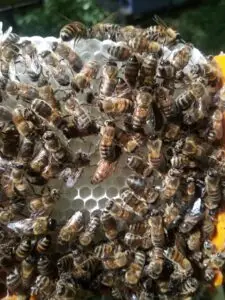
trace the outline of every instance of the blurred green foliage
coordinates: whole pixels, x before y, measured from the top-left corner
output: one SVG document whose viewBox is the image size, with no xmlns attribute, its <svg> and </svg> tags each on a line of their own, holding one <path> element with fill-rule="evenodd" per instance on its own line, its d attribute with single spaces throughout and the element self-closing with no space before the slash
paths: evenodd
<svg viewBox="0 0 225 300">
<path fill-rule="evenodd" d="M 74 20 L 83 22 L 88 25 L 91 25 L 105 18 L 106 13 L 92 0 L 46 0 L 44 6 L 40 8 L 34 9 L 29 12 L 25 13 L 16 13 L 14 16 L 15 21 L 19 30 L 19 33 L 25 35 L 38 35 L 47 36 L 52 35 L 57 36 L 61 27 L 67 23 Z"/>
</svg>

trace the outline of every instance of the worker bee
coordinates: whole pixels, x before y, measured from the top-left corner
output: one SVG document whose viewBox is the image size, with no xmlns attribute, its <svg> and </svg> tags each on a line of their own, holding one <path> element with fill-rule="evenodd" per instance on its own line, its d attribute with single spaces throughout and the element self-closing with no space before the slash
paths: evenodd
<svg viewBox="0 0 225 300">
<path fill-rule="evenodd" d="M 215 221 L 213 217 L 211 216 L 210 215 L 208 210 L 206 210 L 205 213 L 204 218 L 202 224 L 202 233 L 204 241 L 206 239 L 211 239 L 213 236 L 215 232 Z"/>
<path fill-rule="evenodd" d="M 120 29 L 120 25 L 116 24 L 106 23 L 97 23 L 91 27 L 88 33 L 88 35 L 89 37 L 97 39 L 101 41 L 109 39 L 113 41 L 117 41 L 119 35 Z"/>
<path fill-rule="evenodd" d="M 33 41 L 27 40 L 22 41 L 24 42 L 19 43 L 20 49 L 21 47 L 22 56 L 25 57 L 27 55 L 31 58 L 35 57 L 37 54 L 37 50 L 35 46 L 32 42 Z"/>
<path fill-rule="evenodd" d="M 83 214 L 79 211 L 73 214 L 73 215 L 60 230 L 58 237 L 58 240 L 61 242 L 70 242 L 83 230 L 84 226 L 84 218 Z"/>
<path fill-rule="evenodd" d="M 165 239 L 163 222 L 163 218 L 160 216 L 151 216 L 148 221 L 150 228 L 152 243 L 154 247 L 162 248 L 164 245 Z"/>
<path fill-rule="evenodd" d="M 181 171 L 180 171 L 176 169 L 170 169 L 165 177 L 163 184 L 163 187 L 161 191 L 161 197 L 163 200 L 167 200 L 170 199 L 175 196 L 176 192 L 177 192 L 180 185 L 180 183 Z"/>
<path fill-rule="evenodd" d="M 189 278 L 187 278 L 183 284 L 182 282 L 180 294 L 183 295 L 187 296 L 188 295 L 192 295 L 196 292 L 199 287 L 199 282 L 196 278 L 192 277 Z"/>
<path fill-rule="evenodd" d="M 26 257 L 28 258 L 23 259 L 23 260 L 21 263 L 21 270 L 20 275 L 21 273 L 22 284 L 25 289 L 30 288 L 30 285 L 32 281 L 34 278 L 35 271 L 36 267 L 36 261 L 34 257 L 30 256 Z"/>
<path fill-rule="evenodd" d="M 37 174 L 42 172 L 44 169 L 47 164 L 48 166 L 49 155 L 48 151 L 44 148 L 41 148 L 39 152 L 34 157 L 31 161 L 30 163 L 30 167 L 33 172 Z"/>
<path fill-rule="evenodd" d="M 218 109 L 216 109 L 213 114 L 212 117 L 212 127 L 208 134 L 208 140 L 211 142 L 213 142 L 217 140 L 221 140 L 223 136 L 223 116 L 222 112 Z"/>
<path fill-rule="evenodd" d="M 205 178 L 205 181 L 206 195 L 204 199 L 204 203 L 206 207 L 210 210 L 213 210 L 217 209 L 221 200 L 220 180 L 220 177 L 218 173 L 215 169 L 209 169 Z"/>
<path fill-rule="evenodd" d="M 11 222 L 6 226 L 10 229 L 15 232 L 19 234 L 28 235 L 40 235 L 45 234 L 49 231 L 54 231 L 56 227 L 56 220 L 52 218 L 46 217 L 36 217 L 38 218 L 34 219 L 29 218 L 13 222 Z"/>
<path fill-rule="evenodd" d="M 50 299 L 50 297 L 53 293 L 55 289 L 55 279 L 54 281 L 51 277 L 43 275 L 38 275 L 36 278 L 35 282 L 33 287 L 31 287 L 31 296 L 38 295 L 38 294 L 41 295 L 46 298 L 47 296 L 47 299 Z"/>
<path fill-rule="evenodd" d="M 115 59 L 119 61 L 123 61 L 128 60 L 131 55 L 131 50 L 127 44 L 123 42 L 119 42 L 114 45 L 110 46 L 107 50 L 110 55 L 111 56 Z"/>
<path fill-rule="evenodd" d="M 144 58 L 141 65 L 140 72 L 138 80 L 139 80 L 139 84 L 143 86 L 149 85 L 152 86 L 155 82 L 155 77 L 157 68 L 158 60 L 157 56 L 154 54 L 150 54 L 145 57 Z"/>
<path fill-rule="evenodd" d="M 154 247 L 152 251 L 151 258 L 151 259 L 150 263 L 146 266 L 146 270 L 145 270 L 148 275 L 149 276 L 153 279 L 158 279 L 163 270 L 164 261 L 163 248 L 155 247 Z"/>
<path fill-rule="evenodd" d="M 164 155 L 162 152 L 162 140 L 158 138 L 158 139 L 153 140 L 149 140 L 148 144 L 147 144 L 149 152 L 148 153 L 148 159 L 153 168 L 159 169 L 159 170 L 164 168 L 165 166 L 165 160 Z"/>
<path fill-rule="evenodd" d="M 162 82 L 163 86 L 169 90 L 171 92 L 173 92 L 175 87 L 174 79 L 176 78 L 176 70 L 174 66 L 172 65 L 170 61 L 165 59 L 161 59 L 158 64 L 156 75 L 157 83 L 158 81 Z"/>
<path fill-rule="evenodd" d="M 169 89 L 166 88 L 162 86 L 158 88 L 156 92 L 157 99 L 159 103 L 159 107 L 160 107 L 162 111 L 164 116 L 168 119 L 169 119 L 174 116 L 175 111 L 174 106 L 173 100 L 170 94 L 170 93 Z"/>
<path fill-rule="evenodd" d="M 127 205 L 120 202 L 122 201 L 119 199 L 110 199 L 107 204 L 106 207 L 107 211 L 108 209 L 110 213 L 117 218 L 121 219 L 127 222 L 131 221 L 135 216 L 135 212 Z"/>
<path fill-rule="evenodd" d="M 135 106 L 133 114 L 133 118 L 132 123 L 134 132 L 135 131 L 139 131 L 145 124 L 149 115 L 150 111 L 150 107 L 152 100 L 152 96 L 149 92 L 143 91 L 139 91 L 136 97 Z"/>
<path fill-rule="evenodd" d="M 0 133 L 0 138 L 2 143 L 1 148 L 1 152 L 3 156 L 4 157 L 9 158 L 16 157 L 18 154 L 19 149 L 20 137 L 19 133 L 15 125 L 11 122 L 7 123 L 4 122 L 0 123 L 0 128 L 1 132 Z"/>
<path fill-rule="evenodd" d="M 157 24 L 158 25 L 151 26 L 145 29 L 144 31 L 144 35 L 150 40 L 156 41 L 164 45 L 171 45 L 175 43 L 179 40 L 180 40 L 180 34 L 170 27 L 168 27 L 164 21 L 160 18 L 158 16 L 154 16 L 154 20 Z"/>
<path fill-rule="evenodd" d="M 65 119 L 63 118 L 58 110 L 54 109 L 45 101 L 37 98 L 33 100 L 31 104 L 31 109 L 40 117 L 46 120 L 51 124 L 54 126 L 56 126 L 56 128 L 63 129 L 66 127 L 67 123 Z"/>
<path fill-rule="evenodd" d="M 100 67 L 96 60 L 91 60 L 84 64 L 84 65 L 80 72 L 75 75 L 72 80 L 71 84 L 72 88 L 76 91 L 82 90 L 90 86 L 90 82 L 94 79 L 96 78 L 99 68 Z"/>
<path fill-rule="evenodd" d="M 151 175 L 152 173 L 152 168 L 139 157 L 137 156 L 132 155 L 127 158 L 127 165 L 130 169 L 134 171 L 138 174 L 144 176 L 142 177 L 147 177 Z"/>
<path fill-rule="evenodd" d="M 128 176 L 126 180 L 126 183 L 131 190 L 138 195 L 142 195 L 144 192 L 146 185 L 146 179 L 143 177 L 135 174 L 131 174 L 133 175 Z"/>
<path fill-rule="evenodd" d="M 132 100 L 133 96 L 133 94 L 132 90 L 127 83 L 123 78 L 119 77 L 117 81 L 116 88 L 115 86 L 114 94 L 119 97 L 121 97 Z"/>
<path fill-rule="evenodd" d="M 188 158 L 188 157 L 182 154 L 177 154 L 179 155 L 173 155 L 170 161 L 171 163 L 171 167 L 176 169 L 180 169 L 188 167 L 194 167 L 192 168 L 196 167 L 196 163 Z"/>
<path fill-rule="evenodd" d="M 7 275 L 6 280 L 6 285 L 9 292 L 10 290 L 10 293 L 12 293 L 18 290 L 18 289 L 21 285 L 22 281 L 21 276 L 17 268 L 15 268 L 12 272 Z"/>
<path fill-rule="evenodd" d="M 140 251 L 136 251 L 135 255 L 134 260 L 129 266 L 125 274 L 125 283 L 128 285 L 136 285 L 139 281 L 141 277 L 145 262 L 146 258 L 144 253 Z"/>
<path fill-rule="evenodd" d="M 129 227 L 128 233 L 129 232 L 133 234 L 142 236 L 146 234 L 145 233 L 149 234 L 150 237 L 150 230 L 149 232 L 150 226 L 148 224 L 147 220 L 142 220 L 144 221 L 133 223 L 135 224 L 130 224 Z"/>
<path fill-rule="evenodd" d="M 200 76 L 204 78 L 208 81 L 208 85 L 212 87 L 215 87 L 217 91 L 220 88 L 221 84 L 221 72 L 219 68 L 218 67 L 217 63 L 213 60 L 209 61 L 209 60 L 206 62 L 198 63 L 194 65 L 192 70 L 191 71 L 194 77 L 200 77 Z"/>
<path fill-rule="evenodd" d="M 117 222 L 116 220 L 111 214 L 108 208 L 105 208 L 102 213 L 100 219 L 102 226 L 103 229 L 105 233 L 106 238 L 110 240 L 112 240 L 116 238 L 118 234 Z"/>
<path fill-rule="evenodd" d="M 142 199 L 135 195 L 134 192 L 133 192 L 129 190 L 125 190 L 121 195 L 121 198 L 125 204 L 131 207 L 136 214 L 141 216 L 142 217 L 147 214 L 148 210 L 148 206 L 146 202 Z"/>
<path fill-rule="evenodd" d="M 57 280 L 56 285 L 56 294 L 58 299 L 66 299 L 64 300 L 74 299 L 76 296 L 80 288 L 71 275 L 67 273 L 62 273 L 64 274 L 61 274 L 59 279 Z"/>
<path fill-rule="evenodd" d="M 140 64 L 135 54 L 134 54 L 130 56 L 130 57 L 125 65 L 124 72 L 124 76 L 126 81 L 131 88 L 134 88 L 136 84 L 137 80 L 138 72 L 139 74 Z"/>
<path fill-rule="evenodd" d="M 194 251 L 198 251 L 200 250 L 201 242 L 201 232 L 198 230 L 194 231 L 196 232 L 191 233 L 187 241 L 187 243 L 189 250 Z"/>
<path fill-rule="evenodd" d="M 163 217 L 163 221 L 166 228 L 169 229 L 176 225 L 179 220 L 180 222 L 181 217 L 180 215 L 180 211 L 178 207 L 172 202 L 171 204 L 166 203 L 165 208 L 164 214 Z"/>
<path fill-rule="evenodd" d="M 53 42 L 52 46 L 52 50 L 66 61 L 70 64 L 69 65 L 72 69 L 73 70 L 78 73 L 82 69 L 83 65 L 83 63 L 81 59 L 78 54 L 74 51 L 67 45 L 64 43 Z"/>
<path fill-rule="evenodd" d="M 61 38 L 64 43 L 73 39 L 76 41 L 77 41 L 82 38 L 87 38 L 88 32 L 86 27 L 83 23 L 76 21 L 73 22 L 68 24 L 64 25 L 60 31 L 60 38 Z"/>
<path fill-rule="evenodd" d="M 48 130 L 50 131 L 45 131 L 44 135 L 42 137 L 45 149 L 50 153 L 56 162 L 63 163 L 70 161 L 71 158 L 68 150 L 63 144 L 55 132 Z"/>
<path fill-rule="evenodd" d="M 12 96 L 16 96 L 18 98 L 16 99 L 21 99 L 26 102 L 29 102 L 30 104 L 30 101 L 38 97 L 39 96 L 38 89 L 30 84 L 18 83 L 14 81 L 12 81 L 7 83 L 6 90 L 7 93 Z"/>
<path fill-rule="evenodd" d="M 110 270 L 115 270 L 124 267 L 128 264 L 129 258 L 129 251 L 123 251 L 115 250 L 113 254 L 114 255 L 112 255 L 108 257 L 103 260 L 103 265 L 105 269 Z"/>
<path fill-rule="evenodd" d="M 15 248 L 14 255 L 17 261 L 21 261 L 25 259 L 30 253 L 32 249 L 32 247 L 31 240 L 26 238 L 24 239 L 22 239 L 18 246 Z"/>
<path fill-rule="evenodd" d="M 165 257 L 171 261 L 174 265 L 178 267 L 179 270 L 185 274 L 190 276 L 193 272 L 193 269 L 191 263 L 185 256 L 177 247 L 178 246 L 175 246 L 171 248 L 167 248 L 164 252 Z"/>
<path fill-rule="evenodd" d="M 117 162 L 118 161 L 113 162 L 107 161 L 109 160 L 100 159 L 100 161 L 99 161 L 96 169 L 91 179 L 91 184 L 98 184 L 104 180 L 105 180 L 112 175 L 116 168 Z"/>
<path fill-rule="evenodd" d="M 179 228 L 182 233 L 187 233 L 191 231 L 196 225 L 200 221 L 201 221 L 204 215 L 203 216 L 202 207 L 202 202 L 201 198 L 198 198 L 194 203 L 192 207 L 187 211 L 184 217 L 184 219 L 180 225 L 180 227 Z"/>
<path fill-rule="evenodd" d="M 123 113 L 128 113 L 133 111 L 133 101 L 130 100 L 125 98 L 115 97 L 106 97 L 104 100 L 99 102 L 99 104 L 100 110 L 108 114 L 115 114 L 115 115 Z"/>
<path fill-rule="evenodd" d="M 24 138 L 20 147 L 19 158 L 25 165 L 29 163 L 32 159 L 34 151 L 35 145 L 34 141 L 26 138 Z"/>
<path fill-rule="evenodd" d="M 74 268 L 74 254 L 75 253 L 71 252 L 67 254 L 62 256 L 62 257 L 58 259 L 57 266 L 59 273 L 60 274 L 64 273 L 65 272 L 72 272 Z"/>
<path fill-rule="evenodd" d="M 38 196 L 30 200 L 29 205 L 30 210 L 32 214 L 30 215 L 40 216 L 47 215 L 51 215 L 52 212 L 54 208 L 56 202 L 59 200 L 60 196 L 59 190 L 55 189 L 48 189 L 48 193 L 44 193 L 44 190 L 43 190 L 41 195 L 36 195 Z"/>
<path fill-rule="evenodd" d="M 117 158 L 117 156 L 115 146 L 115 141 L 114 143 L 115 138 L 116 128 L 114 123 L 110 121 L 106 121 L 104 126 L 101 129 L 101 138 L 99 146 L 100 157 L 105 160 L 107 160 L 111 162 L 115 161 Z"/>
<path fill-rule="evenodd" d="M 100 220 L 98 216 L 93 216 L 90 221 L 87 227 L 84 232 L 81 233 L 79 237 L 79 241 L 82 246 L 88 246 L 93 240 L 95 236 L 97 230 L 100 225 Z"/>
<path fill-rule="evenodd" d="M 117 81 L 118 68 L 117 63 L 111 60 L 110 60 L 103 66 L 102 71 L 102 75 L 99 87 L 99 95 L 100 99 L 102 99 L 106 96 L 108 97 L 112 95 L 116 87 L 117 83 L 118 79 Z"/>
<path fill-rule="evenodd" d="M 147 235 L 147 234 L 143 236 L 139 235 L 129 232 L 127 232 L 124 237 L 124 242 L 127 246 L 132 248 L 133 249 L 139 249 L 137 248 L 146 249 L 144 250 L 151 248 L 152 244 L 151 237 Z"/>
<path fill-rule="evenodd" d="M 211 148 L 209 144 L 207 143 L 202 142 L 194 137 L 195 136 L 189 136 L 187 137 L 186 137 L 184 145 L 182 149 L 182 153 L 187 156 L 196 160 L 203 162 L 207 160 L 207 155 L 211 152 Z"/>
<path fill-rule="evenodd" d="M 184 67 L 188 64 L 190 59 L 192 55 L 193 45 L 189 44 L 185 44 L 184 46 L 175 53 L 172 60 L 172 64 L 175 66 L 176 70 L 183 70 Z"/>
</svg>

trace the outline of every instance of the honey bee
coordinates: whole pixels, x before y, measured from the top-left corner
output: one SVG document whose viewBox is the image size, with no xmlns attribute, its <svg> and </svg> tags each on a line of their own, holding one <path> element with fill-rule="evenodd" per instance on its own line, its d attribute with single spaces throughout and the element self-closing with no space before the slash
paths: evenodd
<svg viewBox="0 0 225 300">
<path fill-rule="evenodd" d="M 198 198 L 194 203 L 192 207 L 187 211 L 184 217 L 184 219 L 179 228 L 182 233 L 186 233 L 190 232 L 203 217 L 202 208 L 202 202 L 201 198 Z"/>
<path fill-rule="evenodd" d="M 155 247 L 154 247 L 152 251 L 151 259 L 150 263 L 146 266 L 146 273 L 153 279 L 158 279 L 163 270 L 164 260 L 163 252 L 163 248 Z"/>
<path fill-rule="evenodd" d="M 37 98 L 33 100 L 31 104 L 31 108 L 39 117 L 44 119 L 57 128 L 62 129 L 67 125 L 66 120 L 63 118 L 58 110 L 54 109 L 45 101 Z"/>
<path fill-rule="evenodd" d="M 169 60 L 167 60 L 161 59 L 158 64 L 156 75 L 157 82 L 159 80 L 163 82 L 163 86 L 171 91 L 175 90 L 174 89 L 174 80 L 176 77 L 176 70 Z"/>
<path fill-rule="evenodd" d="M 128 59 L 131 55 L 131 50 L 127 44 L 123 42 L 118 42 L 117 44 L 110 46 L 107 50 L 110 55 L 115 59 L 119 61 L 124 61 Z"/>
<path fill-rule="evenodd" d="M 126 190 L 121 194 L 121 198 L 125 204 L 129 206 L 133 209 L 136 214 L 142 217 L 147 214 L 148 210 L 148 206 L 146 202 L 142 199 L 135 195 L 132 191 L 128 190 Z"/>
<path fill-rule="evenodd" d="M 22 234 L 26 236 L 33 235 L 40 235 L 45 234 L 49 231 L 54 231 L 56 227 L 56 220 L 52 218 L 44 217 L 37 217 L 36 219 L 32 219 L 30 218 L 19 220 L 20 221 L 10 222 L 7 226 L 8 228 L 15 232 L 19 234 Z"/>
<path fill-rule="evenodd" d="M 197 63 L 193 68 L 192 73 L 194 77 L 198 77 L 201 76 L 207 80 L 209 86 L 216 87 L 216 89 L 220 88 L 221 84 L 221 72 L 218 66 L 214 60 L 213 60 L 202 63 Z"/>
<path fill-rule="evenodd" d="M 16 267 L 12 272 L 7 275 L 6 280 L 6 285 L 9 292 L 10 290 L 10 293 L 12 293 L 18 290 L 18 289 L 21 285 L 22 284 L 22 280 L 18 269 Z"/>
<path fill-rule="evenodd" d="M 129 266 L 125 274 L 125 284 L 130 285 L 136 285 L 139 281 L 141 277 L 143 270 L 146 258 L 145 253 L 140 251 L 136 251 L 135 255 L 134 260 Z"/>
<path fill-rule="evenodd" d="M 73 214 L 73 215 L 60 230 L 58 237 L 58 240 L 61 242 L 70 242 L 83 230 L 84 226 L 84 218 L 83 214 L 79 211 Z"/>
<path fill-rule="evenodd" d="M 30 104 L 30 101 L 38 97 L 39 96 L 38 89 L 30 84 L 18 83 L 14 81 L 12 81 L 7 83 L 6 90 L 7 93 L 12 96 L 16 96 L 18 98 L 16 99 L 21 99 L 26 102 L 29 102 Z"/>
<path fill-rule="evenodd" d="M 220 180 L 220 177 L 218 173 L 215 169 L 209 169 L 205 178 L 206 195 L 204 199 L 204 203 L 206 207 L 210 210 L 214 210 L 217 209 L 221 200 Z"/>
<path fill-rule="evenodd" d="M 63 163 L 70 161 L 71 158 L 68 150 L 63 144 L 55 132 L 48 130 L 50 131 L 45 131 L 44 135 L 42 137 L 45 149 L 48 151 L 56 162 Z"/>
<path fill-rule="evenodd" d="M 185 44 L 184 46 L 175 53 L 172 60 L 172 64 L 175 66 L 176 70 L 183 70 L 184 67 L 188 64 L 190 59 L 192 55 L 193 45 L 189 44 Z"/>
<path fill-rule="evenodd" d="M 168 27 L 164 21 L 160 18 L 158 16 L 154 16 L 154 20 L 157 24 L 158 25 L 151 26 L 145 29 L 144 31 L 144 35 L 150 40 L 156 41 L 164 45 L 172 45 L 178 41 L 179 39 L 180 41 L 180 34 L 170 27 Z"/>
<path fill-rule="evenodd" d="M 126 81 L 131 88 L 134 88 L 136 84 L 137 80 L 138 72 L 139 74 L 140 64 L 135 54 L 134 54 L 130 56 L 130 57 L 125 65 L 124 72 L 124 76 Z"/>
<path fill-rule="evenodd" d="M 52 276 L 55 270 L 55 268 L 50 258 L 45 255 L 41 255 L 37 262 L 37 270 L 40 275 L 47 276 Z"/>
<path fill-rule="evenodd" d="M 166 203 L 163 219 L 165 227 L 168 229 L 169 229 L 176 225 L 179 220 L 180 222 L 181 217 L 180 215 L 180 211 L 178 207 L 172 202 L 171 204 Z"/>
<path fill-rule="evenodd" d="M 106 208 L 107 209 L 104 209 L 101 215 L 100 219 L 105 235 L 107 239 L 112 240 L 116 238 L 118 234 L 117 222 L 115 218 L 111 215 L 110 211 Z"/>
<path fill-rule="evenodd" d="M 31 289 L 31 296 L 38 295 L 38 294 L 42 295 L 48 299 L 50 299 L 50 297 L 53 293 L 55 289 L 55 281 L 48 276 L 40 275 L 39 274 L 36 278 L 34 286 Z"/>
<path fill-rule="evenodd" d="M 153 140 L 149 140 L 148 144 L 147 144 L 149 152 L 148 153 L 148 160 L 152 167 L 159 170 L 164 168 L 165 166 L 165 160 L 164 155 L 162 152 L 162 140 L 158 138 L 159 139 Z"/>
<path fill-rule="evenodd" d="M 22 284 L 25 289 L 29 288 L 32 281 L 33 280 L 36 266 L 36 262 L 34 257 L 30 256 L 26 257 L 21 263 L 21 270 L 20 275 L 21 273 Z"/>
<path fill-rule="evenodd" d="M 126 180 L 126 183 L 131 190 L 136 194 L 138 195 L 142 195 L 144 193 L 146 185 L 146 179 L 143 177 L 135 174 L 131 174 L 133 175 L 128 176 Z"/>
<path fill-rule="evenodd" d="M 203 162 L 207 159 L 206 156 L 210 153 L 211 149 L 210 145 L 207 143 L 202 142 L 199 140 L 198 140 L 193 136 L 188 136 L 185 140 L 185 142 L 182 151 L 183 154 L 189 157 L 199 161 L 199 160 Z"/>
<path fill-rule="evenodd" d="M 59 299 L 63 299 L 67 300 L 74 299 L 76 296 L 79 290 L 79 286 L 75 281 L 71 275 L 66 273 L 63 273 L 57 281 L 56 286 L 56 294 Z"/>
<path fill-rule="evenodd" d="M 206 210 L 205 213 L 202 225 L 202 233 L 204 241 L 206 239 L 211 239 L 213 236 L 215 232 L 215 220 L 210 216 L 209 211 Z"/>
<path fill-rule="evenodd" d="M 26 138 L 24 138 L 21 145 L 19 155 L 19 157 L 22 162 L 22 163 L 27 164 L 31 162 L 33 156 L 35 145 L 34 141 L 32 141 Z"/>
<path fill-rule="evenodd" d="M 106 209 L 109 210 L 110 213 L 117 218 L 121 219 L 127 222 L 131 221 L 134 218 L 135 214 L 135 213 L 128 205 L 121 203 L 121 200 L 119 199 L 112 199 L 110 200 L 109 200 L 106 206 Z"/>
<path fill-rule="evenodd" d="M 107 160 L 111 162 L 115 161 L 117 158 L 116 152 L 115 149 L 115 141 L 114 143 L 115 138 L 116 128 L 114 123 L 110 121 L 105 121 L 105 125 L 101 128 L 101 138 L 99 146 L 100 157 L 105 160 Z"/>
<path fill-rule="evenodd" d="M 163 218 L 160 216 L 151 216 L 148 221 L 148 222 L 150 226 L 151 237 L 153 246 L 158 248 L 162 248 L 164 245 L 165 239 L 163 222 Z"/>
<path fill-rule="evenodd" d="M 84 232 L 80 234 L 79 239 L 80 244 L 83 246 L 88 246 L 93 240 L 95 236 L 97 230 L 100 225 L 100 220 L 98 216 L 93 216 L 90 221 L 87 227 Z"/>
<path fill-rule="evenodd" d="M 186 156 L 182 154 L 177 154 L 179 155 L 173 155 L 170 161 L 171 163 L 171 167 L 177 169 L 181 169 L 187 167 L 196 167 L 196 163 L 193 161 L 192 161 Z"/>
<path fill-rule="evenodd" d="M 42 192 L 42 195 L 40 195 L 30 200 L 29 204 L 29 208 L 30 208 L 32 214 L 30 215 L 40 216 L 46 215 L 50 216 L 54 208 L 56 202 L 59 200 L 60 196 L 59 190 L 55 189 L 49 189 L 47 193 Z"/>
<path fill-rule="evenodd" d="M 74 267 L 74 253 L 71 252 L 65 255 L 60 258 L 59 259 L 57 263 L 57 267 L 60 274 L 64 273 L 65 272 L 72 272 Z"/>
<path fill-rule="evenodd" d="M 15 125 L 17 130 L 21 136 L 25 138 L 32 139 L 38 136 L 39 132 L 39 129 L 32 121 L 33 112 L 31 116 L 31 112 L 26 108 L 20 105 L 15 108 L 13 112 L 13 122 Z"/>
<path fill-rule="evenodd" d="M 74 97 L 70 97 L 70 98 L 66 100 L 64 107 L 66 111 L 74 117 L 74 120 L 73 120 L 77 127 L 80 131 L 84 131 L 90 129 L 91 127 L 96 126 L 93 121 L 92 121 L 90 116 L 87 111 L 84 110 L 79 104 L 78 100 Z"/>
<path fill-rule="evenodd" d="M 155 54 L 159 57 L 163 54 L 162 47 L 159 42 L 153 41 L 149 41 L 146 37 L 142 36 L 138 36 L 140 37 L 136 37 L 129 40 L 128 44 L 132 50 L 138 53 L 151 53 Z"/>
<path fill-rule="evenodd" d="M 201 232 L 198 230 L 194 231 L 196 232 L 191 233 L 187 241 L 187 243 L 189 250 L 194 251 L 198 251 L 200 250 L 201 242 Z"/>
<path fill-rule="evenodd" d="M 116 24 L 106 23 L 97 23 L 90 28 L 89 33 L 88 35 L 92 38 L 95 38 L 101 41 L 107 39 L 105 40 L 109 39 L 113 41 L 117 41 L 119 35 L 120 29 L 120 25 Z"/>
<path fill-rule="evenodd" d="M 117 115 L 123 113 L 129 113 L 133 111 L 133 101 L 130 100 L 125 98 L 115 97 L 106 97 L 104 100 L 99 102 L 99 104 L 100 110 L 108 114 L 113 114 Z"/>
<path fill-rule="evenodd" d="M 72 50 L 69 46 L 64 43 L 53 42 L 52 46 L 52 50 L 61 57 L 69 63 L 69 65 L 72 69 L 73 70 L 78 73 L 82 69 L 83 65 L 82 59 L 79 56 L 76 52 Z"/>
<path fill-rule="evenodd" d="M 91 179 L 91 184 L 98 184 L 104 180 L 105 180 L 112 175 L 116 168 L 117 162 L 118 161 L 112 162 L 111 162 L 107 160 L 101 159 L 98 163 L 97 167 Z"/>
<path fill-rule="evenodd" d="M 135 131 L 139 131 L 145 124 L 150 113 L 150 107 L 152 100 L 152 96 L 149 92 L 143 91 L 139 91 L 136 97 L 135 105 L 132 122 L 134 132 Z"/>
<path fill-rule="evenodd" d="M 25 57 L 27 55 L 31 58 L 35 57 L 37 54 L 37 50 L 34 44 L 29 40 L 24 40 L 23 42 L 19 43 L 20 49 L 21 47 L 22 56 Z"/>
<path fill-rule="evenodd" d="M 6 123 L 2 122 L 4 123 L 0 123 L 0 131 L 1 129 L 0 136 L 2 144 L 1 148 L 1 152 L 3 156 L 3 157 L 10 158 L 15 157 L 18 155 L 20 139 L 20 135 L 16 127 L 12 122 Z"/>
<path fill-rule="evenodd" d="M 127 83 L 123 78 L 119 77 L 117 81 L 117 83 L 114 91 L 115 95 L 121 97 L 132 100 L 133 96 L 133 94 L 132 90 Z"/>
<path fill-rule="evenodd" d="M 139 81 L 142 86 L 150 85 L 151 87 L 155 82 L 155 77 L 157 68 L 158 60 L 156 55 L 154 54 L 148 54 L 143 60 L 141 65 L 139 77 Z"/>
<path fill-rule="evenodd" d="M 87 38 L 88 34 L 87 28 L 86 27 L 83 23 L 76 21 L 73 22 L 68 24 L 64 25 L 60 31 L 60 37 L 63 42 L 71 41 L 73 38 L 76 42 L 77 41 L 82 38 Z"/>
<path fill-rule="evenodd" d="M 127 160 L 127 165 L 130 169 L 134 171 L 138 174 L 144 176 L 142 177 L 147 177 L 151 175 L 152 173 L 152 168 L 139 157 L 137 156 L 131 155 L 133 156 L 129 156 Z"/>
<path fill-rule="evenodd" d="M 30 167 L 33 171 L 33 172 L 37 173 L 41 173 L 44 169 L 46 165 L 48 165 L 49 156 L 48 152 L 45 148 L 41 148 L 39 152 L 37 154 L 31 161 L 30 163 Z"/>
<path fill-rule="evenodd" d="M 175 246 L 171 248 L 167 248 L 164 252 L 165 257 L 171 261 L 177 268 L 187 276 L 189 275 L 189 276 L 193 273 L 193 269 L 191 263 L 185 256 L 177 247 L 178 246 Z"/>
<path fill-rule="evenodd" d="M 82 90 L 89 87 L 90 85 L 91 80 L 95 79 L 96 77 L 100 66 L 99 65 L 96 60 L 91 60 L 84 64 L 84 65 L 80 72 L 75 75 L 72 80 L 71 84 L 72 88 L 76 91 Z"/>
<path fill-rule="evenodd" d="M 37 242 L 35 246 L 35 251 L 40 254 L 43 254 L 47 252 L 51 246 L 51 240 L 52 240 L 50 235 L 45 235 L 44 237 L 40 238 Z"/>
<path fill-rule="evenodd" d="M 32 249 L 32 247 L 31 240 L 29 239 L 22 239 L 18 246 L 15 249 L 14 255 L 17 261 L 21 261 L 25 259 L 30 253 Z"/>
<path fill-rule="evenodd" d="M 116 141 L 122 149 L 126 152 L 131 153 L 135 152 L 136 149 L 144 144 L 145 138 L 142 134 L 138 133 L 132 134 L 118 127 L 116 127 L 116 137 L 115 135 Z"/>
<path fill-rule="evenodd" d="M 130 232 L 127 232 L 124 237 L 124 242 L 127 246 L 132 248 L 133 249 L 139 249 L 137 248 L 146 249 L 144 250 L 151 248 L 152 244 L 151 237 L 147 235 L 142 236 L 140 235 L 134 234 Z"/>
<path fill-rule="evenodd" d="M 118 79 L 117 81 L 118 68 L 117 63 L 111 60 L 110 60 L 103 66 L 102 71 L 102 76 L 99 88 L 99 95 L 100 99 L 103 99 L 104 97 L 108 97 L 112 95 L 115 90 L 117 83 Z"/>
<path fill-rule="evenodd" d="M 124 267 L 128 264 L 129 258 L 129 251 L 115 251 L 115 253 L 109 257 L 108 257 L 103 260 L 103 265 L 105 269 L 110 270 L 115 270 Z"/>
<path fill-rule="evenodd" d="M 187 296 L 188 295 L 192 295 L 196 292 L 199 287 L 199 282 L 196 278 L 192 277 L 188 278 L 187 278 L 185 282 L 181 285 L 181 290 L 180 294 L 183 295 Z"/>
<path fill-rule="evenodd" d="M 161 192 L 161 198 L 164 200 L 168 200 L 175 196 L 176 192 L 177 192 L 180 185 L 180 181 L 181 173 L 179 170 L 175 169 L 170 169 L 165 177 L 163 185 L 163 188 Z"/>
<path fill-rule="evenodd" d="M 212 117 L 212 128 L 208 134 L 208 140 L 211 142 L 213 142 L 217 140 L 221 140 L 223 136 L 223 116 L 222 112 L 218 109 L 216 109 L 213 114 Z"/>
</svg>

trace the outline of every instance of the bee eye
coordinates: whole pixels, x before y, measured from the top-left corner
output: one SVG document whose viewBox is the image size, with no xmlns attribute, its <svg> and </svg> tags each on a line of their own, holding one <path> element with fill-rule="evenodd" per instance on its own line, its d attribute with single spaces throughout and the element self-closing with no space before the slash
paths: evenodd
<svg viewBox="0 0 225 300">
<path fill-rule="evenodd" d="M 51 231 L 55 230 L 57 224 L 55 219 L 50 218 L 48 221 L 48 229 Z"/>
</svg>

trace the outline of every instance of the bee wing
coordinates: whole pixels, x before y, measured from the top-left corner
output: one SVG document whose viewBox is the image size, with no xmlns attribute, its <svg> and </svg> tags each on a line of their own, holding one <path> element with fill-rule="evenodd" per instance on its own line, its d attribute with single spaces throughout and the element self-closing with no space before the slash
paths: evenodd
<svg viewBox="0 0 225 300">
<path fill-rule="evenodd" d="M 8 228 L 12 230 L 18 234 L 23 234 L 28 235 L 32 233 L 33 221 L 33 219 L 29 218 L 21 220 L 14 222 L 10 222 L 7 226 Z"/>
<path fill-rule="evenodd" d="M 2 39 L 1 37 L 1 42 L 3 42 L 8 38 L 12 31 L 12 27 L 10 26 L 3 34 Z"/>
<path fill-rule="evenodd" d="M 201 198 L 198 198 L 194 203 L 190 213 L 190 215 L 195 216 L 195 215 L 199 215 L 201 212 L 202 202 Z"/>
</svg>

